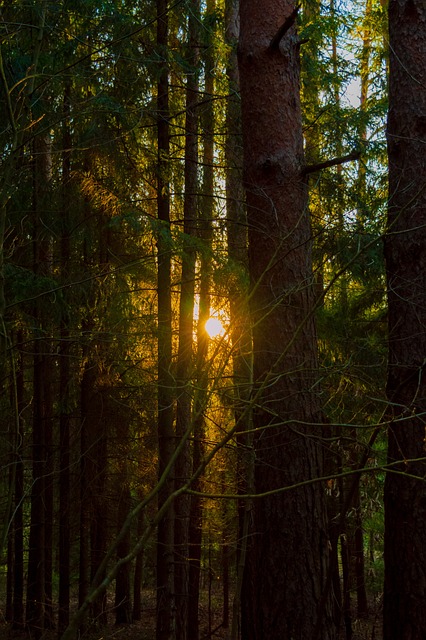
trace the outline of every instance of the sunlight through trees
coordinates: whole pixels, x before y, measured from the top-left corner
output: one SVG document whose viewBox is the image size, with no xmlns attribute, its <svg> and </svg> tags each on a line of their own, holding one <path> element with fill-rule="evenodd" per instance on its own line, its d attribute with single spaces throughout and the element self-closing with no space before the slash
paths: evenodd
<svg viewBox="0 0 426 640">
<path fill-rule="evenodd" d="M 348 640 L 360 636 L 402 640 L 426 637 L 424 487 L 424 278 L 425 12 L 423 0 L 304 0 L 297 5 L 293 0 L 136 0 L 12 0 L 0 3 L 0 426 L 1 608 L 0 635 L 69 640 L 122 633 L 159 640 L 199 640 L 208 636 L 234 640 Z"/>
</svg>

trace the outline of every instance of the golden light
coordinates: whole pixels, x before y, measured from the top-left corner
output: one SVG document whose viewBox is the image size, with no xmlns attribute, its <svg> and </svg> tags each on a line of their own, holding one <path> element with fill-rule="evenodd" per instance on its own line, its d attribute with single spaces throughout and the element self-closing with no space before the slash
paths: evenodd
<svg viewBox="0 0 426 640">
<path fill-rule="evenodd" d="M 218 318 L 210 317 L 207 321 L 205 325 L 206 331 L 211 338 L 222 337 L 225 333 L 225 329 L 222 323 Z"/>
</svg>

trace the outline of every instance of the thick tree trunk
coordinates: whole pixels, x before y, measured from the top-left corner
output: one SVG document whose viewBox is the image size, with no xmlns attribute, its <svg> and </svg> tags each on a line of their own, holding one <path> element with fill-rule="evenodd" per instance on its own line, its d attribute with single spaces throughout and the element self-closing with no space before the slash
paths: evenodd
<svg viewBox="0 0 426 640">
<path fill-rule="evenodd" d="M 323 475 L 322 418 L 315 388 L 317 380 L 316 335 L 313 319 L 313 296 L 309 222 L 306 186 L 301 176 L 303 164 L 303 144 L 299 92 L 299 66 L 296 36 L 290 20 L 295 8 L 291 2 L 245 0 L 240 5 L 241 24 L 239 58 L 242 107 L 245 183 L 247 196 L 254 352 L 255 452 L 255 490 L 260 494 L 293 486 Z M 320 603 L 328 567 L 328 543 L 325 500 L 321 483 L 314 483 L 257 499 L 254 504 L 243 600 L 243 640 L 273 639 L 298 640 L 318 638 L 325 640 L 333 638 L 330 601 Z M 287 29 L 275 38 L 287 21 Z"/>
<path fill-rule="evenodd" d="M 389 7 L 390 76 L 388 127 L 389 182 L 388 225 L 385 246 L 388 290 L 389 344 L 389 361 L 387 390 L 392 420 L 389 429 L 388 456 L 389 469 L 385 484 L 385 557 L 384 640 L 419 640 L 426 637 L 426 485 L 424 480 L 426 471 L 424 414 L 426 410 L 426 379 L 424 370 L 426 349 L 426 238 L 426 166 L 424 161 L 426 137 L 426 6 L 423 0 L 390 0 Z"/>
</svg>

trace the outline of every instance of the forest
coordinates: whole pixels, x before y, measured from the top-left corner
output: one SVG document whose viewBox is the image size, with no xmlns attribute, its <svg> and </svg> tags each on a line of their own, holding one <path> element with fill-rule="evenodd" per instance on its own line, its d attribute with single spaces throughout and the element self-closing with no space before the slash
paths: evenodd
<svg viewBox="0 0 426 640">
<path fill-rule="evenodd" d="M 0 0 L 0 531 L 0 636 L 19 639 L 98 640 L 118 637 L 142 640 L 424 640 L 426 636 L 426 379 L 426 11 L 423 0 L 93 0 Z"/>
</svg>

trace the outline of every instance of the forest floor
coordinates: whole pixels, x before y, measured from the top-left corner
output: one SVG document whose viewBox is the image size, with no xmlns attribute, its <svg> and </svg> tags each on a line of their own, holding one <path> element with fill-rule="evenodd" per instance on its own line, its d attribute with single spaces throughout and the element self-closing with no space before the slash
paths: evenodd
<svg viewBox="0 0 426 640">
<path fill-rule="evenodd" d="M 101 629 L 88 631 L 80 636 L 81 640 L 155 640 L 155 602 L 153 593 L 146 593 L 144 597 L 144 606 L 141 620 L 129 625 L 116 626 L 112 623 Z M 231 636 L 231 628 L 224 629 L 222 625 L 222 607 L 215 608 L 202 604 L 200 608 L 200 640 L 229 640 Z M 381 623 L 381 604 L 373 602 L 370 606 L 370 612 L 367 618 L 352 621 L 352 635 L 351 640 L 382 640 Z M 29 640 L 29 634 L 25 631 L 13 630 L 11 626 L 0 620 L 0 640 Z M 58 640 L 57 631 L 49 631 L 44 634 L 41 640 Z M 339 640 L 346 640 L 346 635 L 343 629 Z"/>
</svg>

